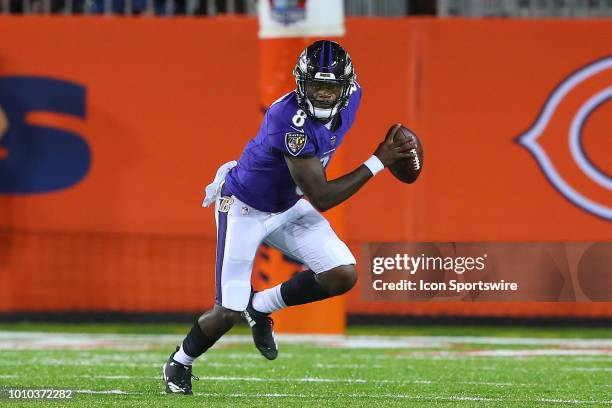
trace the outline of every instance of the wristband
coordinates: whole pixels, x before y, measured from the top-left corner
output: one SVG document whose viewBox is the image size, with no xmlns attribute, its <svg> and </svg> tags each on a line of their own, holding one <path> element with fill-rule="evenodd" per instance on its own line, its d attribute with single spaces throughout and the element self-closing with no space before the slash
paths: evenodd
<svg viewBox="0 0 612 408">
<path fill-rule="evenodd" d="M 374 176 L 385 168 L 384 164 L 381 161 L 376 155 L 373 155 L 363 163 L 370 171 Z"/>
</svg>

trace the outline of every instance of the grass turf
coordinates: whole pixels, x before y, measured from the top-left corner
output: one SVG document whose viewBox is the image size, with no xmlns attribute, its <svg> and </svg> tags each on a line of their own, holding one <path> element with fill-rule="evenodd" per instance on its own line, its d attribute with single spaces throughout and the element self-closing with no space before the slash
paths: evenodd
<svg viewBox="0 0 612 408">
<path fill-rule="evenodd" d="M 512 350 L 542 350 L 546 346 L 538 345 L 451 343 L 443 347 L 423 345 L 416 348 L 347 348 L 298 344 L 280 344 L 280 358 L 271 362 L 262 358 L 250 344 L 223 344 L 210 350 L 193 368 L 200 381 L 194 382 L 194 396 L 164 395 L 160 374 L 161 365 L 171 350 L 168 342 L 156 344 L 154 333 L 142 348 L 123 349 L 115 344 L 115 349 L 18 349 L 6 347 L 0 350 L 0 388 L 66 388 L 97 392 L 121 392 L 126 394 L 79 394 L 71 401 L 15 402 L 15 406 L 55 406 L 78 407 L 122 406 L 139 407 L 159 406 L 190 407 L 215 406 L 226 407 L 339 407 L 442 406 L 446 407 L 485 406 L 489 407 L 592 406 L 612 406 L 612 356 L 604 352 L 600 354 L 584 355 L 514 356 Z M 504 356 L 475 356 L 468 353 L 474 350 L 490 350 L 510 353 Z M 569 351 L 572 345 L 547 346 L 546 350 Z M 552 329 L 546 329 L 547 337 L 568 337 Z M 510 329 L 508 338 L 520 336 L 521 330 Z M 609 338 L 609 330 L 603 330 L 600 336 L 586 336 Z M 3 397 L 0 405 L 7 406 L 14 403 Z M 503 328 L 492 332 L 503 338 Z M 528 330 L 523 336 L 533 337 L 533 331 Z M 387 335 L 383 328 L 377 333 Z"/>
</svg>

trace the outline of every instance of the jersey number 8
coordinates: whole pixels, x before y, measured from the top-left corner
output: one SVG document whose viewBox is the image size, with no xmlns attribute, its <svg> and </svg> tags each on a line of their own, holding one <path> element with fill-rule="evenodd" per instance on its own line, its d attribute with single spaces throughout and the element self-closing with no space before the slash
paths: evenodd
<svg viewBox="0 0 612 408">
<path fill-rule="evenodd" d="M 303 110 L 299 109 L 293 117 L 292 122 L 296 127 L 300 127 L 304 126 L 307 116 L 305 112 Z"/>
</svg>

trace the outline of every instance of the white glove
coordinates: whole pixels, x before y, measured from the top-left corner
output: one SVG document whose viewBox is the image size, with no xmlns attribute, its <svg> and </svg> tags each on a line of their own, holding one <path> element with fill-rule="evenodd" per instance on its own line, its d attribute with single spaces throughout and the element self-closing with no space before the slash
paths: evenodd
<svg viewBox="0 0 612 408">
<path fill-rule="evenodd" d="M 206 195 L 204 200 L 201 207 L 207 207 L 211 204 L 216 201 L 220 194 L 223 183 L 227 174 L 231 169 L 237 165 L 237 161 L 231 161 L 224 164 L 218 169 L 215 177 L 212 183 L 206 186 L 205 191 Z"/>
</svg>

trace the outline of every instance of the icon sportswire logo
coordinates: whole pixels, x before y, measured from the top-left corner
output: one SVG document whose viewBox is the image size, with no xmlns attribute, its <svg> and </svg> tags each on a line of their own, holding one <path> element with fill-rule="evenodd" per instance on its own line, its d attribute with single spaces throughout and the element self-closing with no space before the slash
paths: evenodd
<svg viewBox="0 0 612 408">
<path fill-rule="evenodd" d="M 551 93 L 534 123 L 527 131 L 516 138 L 517 142 L 531 153 L 542 171 L 554 188 L 573 204 L 581 209 L 606 220 L 612 221 L 612 176 L 608 173 L 590 157 L 584 145 L 584 136 L 587 123 L 601 107 L 612 100 L 612 56 L 607 56 L 580 68 L 564 79 Z M 612 120 L 608 119 L 603 140 L 608 148 L 612 147 Z M 571 174 L 571 169 L 578 170 L 582 175 Z M 585 183 L 577 183 L 581 175 Z M 545 141 L 552 140 L 552 144 Z M 592 193 L 597 190 L 597 194 Z"/>
</svg>

